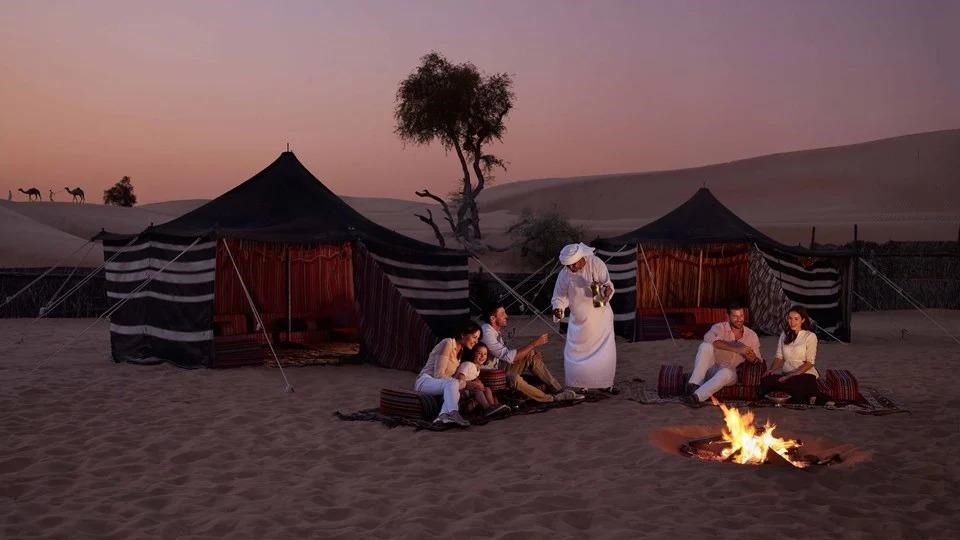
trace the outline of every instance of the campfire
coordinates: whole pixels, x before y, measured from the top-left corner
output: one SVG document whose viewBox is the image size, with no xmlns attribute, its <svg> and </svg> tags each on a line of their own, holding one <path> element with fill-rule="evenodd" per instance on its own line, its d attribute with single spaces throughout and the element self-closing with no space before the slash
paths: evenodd
<svg viewBox="0 0 960 540">
<path fill-rule="evenodd" d="M 825 459 L 812 455 L 802 455 L 800 450 L 804 444 L 799 440 L 779 438 L 773 435 L 776 426 L 767 421 L 762 429 L 755 426 L 753 413 L 747 410 L 743 415 L 737 408 L 730 408 L 712 398 L 714 404 L 719 406 L 724 416 L 725 425 L 720 436 L 710 437 L 691 441 L 681 446 L 680 450 L 684 455 L 695 456 L 702 460 L 730 462 L 747 465 L 757 465 L 767 463 L 775 463 L 788 464 L 796 468 L 805 469 L 815 465 L 824 465 L 840 462 L 841 458 L 836 454 Z"/>
</svg>

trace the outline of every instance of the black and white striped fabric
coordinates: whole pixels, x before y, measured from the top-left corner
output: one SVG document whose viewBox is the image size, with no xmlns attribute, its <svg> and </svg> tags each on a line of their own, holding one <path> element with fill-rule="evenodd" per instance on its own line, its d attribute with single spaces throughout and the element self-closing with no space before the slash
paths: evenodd
<svg viewBox="0 0 960 540">
<path fill-rule="evenodd" d="M 111 342 L 114 361 L 147 364 L 169 361 L 183 367 L 210 366 L 213 355 L 213 306 L 216 254 L 216 240 L 202 239 L 192 246 L 194 239 L 144 234 L 131 241 L 129 237 L 103 238 L 108 306 L 123 304 L 110 315 Z"/>
<path fill-rule="evenodd" d="M 384 243 L 367 240 L 362 242 L 401 295 L 427 323 L 438 337 L 451 336 L 458 325 L 469 317 L 469 290 L 468 269 L 465 256 L 453 252 L 446 254 L 436 252 L 426 253 L 394 248 Z"/>
<path fill-rule="evenodd" d="M 842 305 L 842 274 L 834 259 L 822 258 L 800 257 L 761 246 L 759 249 L 773 276 L 777 280 L 790 304 L 804 306 L 818 327 L 827 332 L 836 333 L 844 323 L 844 313 Z"/>
<path fill-rule="evenodd" d="M 598 245 L 594 254 L 605 261 L 615 289 L 610 305 L 614 313 L 614 329 L 616 334 L 633 339 L 636 311 L 637 259 L 637 248 L 635 242 L 628 245 L 613 246 L 606 244 Z"/>
</svg>

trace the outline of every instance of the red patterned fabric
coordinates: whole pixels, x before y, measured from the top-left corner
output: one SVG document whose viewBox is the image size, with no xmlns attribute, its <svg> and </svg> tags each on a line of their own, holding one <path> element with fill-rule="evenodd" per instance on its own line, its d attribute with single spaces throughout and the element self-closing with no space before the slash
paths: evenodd
<svg viewBox="0 0 960 540">
<path fill-rule="evenodd" d="M 683 371 L 683 367 L 678 365 L 662 365 L 659 372 L 658 379 L 658 393 L 660 397 L 667 397 L 681 395 L 685 390 L 685 381 Z"/>
<path fill-rule="evenodd" d="M 356 299 L 359 305 L 360 320 L 359 325 L 360 333 L 361 355 L 369 361 L 390 368 L 417 371 L 422 368 L 437 340 L 430 328 L 419 314 L 403 297 L 369 253 L 361 244 L 353 250 L 356 286 Z"/>
<path fill-rule="evenodd" d="M 321 324 L 328 327 L 357 325 L 353 297 L 352 249 L 349 243 L 338 245 L 319 245 L 268 243 L 243 240 L 224 240 L 218 243 L 216 267 L 214 306 L 215 317 L 233 314 L 250 314 L 250 307 L 239 278 L 223 242 L 229 242 L 230 251 L 246 286 L 268 330 L 272 333 L 286 330 L 287 315 L 298 325 L 304 326 L 293 330 L 306 330 L 305 326 Z"/>
<path fill-rule="evenodd" d="M 832 370 L 827 370 L 826 379 L 829 394 L 834 400 L 841 401 L 862 401 L 864 397 L 860 394 L 857 380 L 851 372 L 847 370 Z"/>
</svg>

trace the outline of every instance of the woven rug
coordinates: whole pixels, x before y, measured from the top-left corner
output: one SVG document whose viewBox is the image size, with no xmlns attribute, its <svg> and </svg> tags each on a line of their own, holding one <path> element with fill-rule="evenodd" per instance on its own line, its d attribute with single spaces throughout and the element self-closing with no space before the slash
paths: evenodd
<svg viewBox="0 0 960 540">
<path fill-rule="evenodd" d="M 801 404 L 783 404 L 782 407 L 796 410 L 817 409 L 836 410 L 854 412 L 860 414 L 877 416 L 900 413 L 909 413 L 909 410 L 901 407 L 891 398 L 889 393 L 879 388 L 871 386 L 860 386 L 860 392 L 864 399 L 856 402 L 835 402 L 834 406 Z M 660 397 L 655 386 L 656 380 L 652 385 L 642 379 L 631 379 L 617 382 L 617 386 L 626 394 L 626 399 L 647 405 L 676 404 L 686 406 L 681 400 L 680 396 Z M 739 407 L 759 408 L 776 406 L 773 402 L 764 399 L 754 401 L 732 400 L 725 400 L 723 404 Z"/>
<path fill-rule="evenodd" d="M 463 414 L 471 423 L 470 428 L 485 425 L 493 421 L 502 420 L 513 416 L 542 413 L 564 408 L 602 401 L 612 397 L 611 393 L 595 390 L 590 390 L 585 393 L 585 399 L 578 402 L 570 401 L 543 403 L 526 400 L 521 402 L 508 399 L 500 400 L 505 404 L 513 406 L 510 411 L 499 414 L 492 418 L 481 415 Z M 347 413 L 337 411 L 333 414 L 342 421 L 366 421 L 379 422 L 391 428 L 402 426 L 412 427 L 416 430 L 443 431 L 454 429 L 468 429 L 454 424 L 445 424 L 437 422 L 381 414 L 378 408 L 373 408 Z"/>
</svg>

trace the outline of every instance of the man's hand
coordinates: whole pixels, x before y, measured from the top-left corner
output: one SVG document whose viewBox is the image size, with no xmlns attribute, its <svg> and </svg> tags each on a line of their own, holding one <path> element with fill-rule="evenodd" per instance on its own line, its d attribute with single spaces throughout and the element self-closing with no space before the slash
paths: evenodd
<svg viewBox="0 0 960 540">
<path fill-rule="evenodd" d="M 745 346 L 745 350 L 741 353 L 745 358 L 748 362 L 754 363 L 759 362 L 760 358 L 755 351 L 751 348 Z"/>
<path fill-rule="evenodd" d="M 535 339 L 530 343 L 534 347 L 540 347 L 548 342 L 548 334 L 542 334 Z"/>
<path fill-rule="evenodd" d="M 609 300 L 612 295 L 612 289 L 609 285 L 605 285 L 602 287 L 602 291 L 603 297 L 605 302 L 609 301 Z"/>
<path fill-rule="evenodd" d="M 563 310 L 558 308 L 553 311 L 554 318 L 558 319 L 562 319 L 563 317 Z"/>
</svg>

